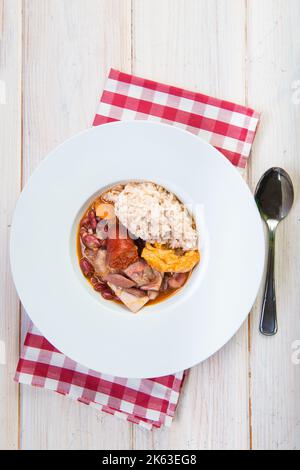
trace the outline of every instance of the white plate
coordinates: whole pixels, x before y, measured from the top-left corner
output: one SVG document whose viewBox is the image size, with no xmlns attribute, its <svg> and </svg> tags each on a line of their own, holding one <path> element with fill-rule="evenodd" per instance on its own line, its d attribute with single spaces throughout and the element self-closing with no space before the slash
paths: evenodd
<svg viewBox="0 0 300 470">
<path fill-rule="evenodd" d="M 188 368 L 206 359 L 220 348 L 234 335 L 250 311 L 258 290 L 262 275 L 265 255 L 262 223 L 251 193 L 236 169 L 216 150 L 196 136 L 171 126 L 144 122 L 123 122 L 100 126 L 86 131 L 70 139 L 49 154 L 33 174 L 19 199 L 12 224 L 11 248 L 11 266 L 16 287 L 21 300 L 32 320 L 49 341 L 69 357 L 90 368 L 112 375 L 137 378 L 161 376 Z M 102 299 L 89 285 L 80 272 L 76 258 L 75 243 L 76 226 L 89 201 L 103 188 L 114 183 L 131 179 L 155 181 L 174 191 L 184 202 L 201 205 L 196 217 L 200 233 L 201 263 L 183 290 L 168 300 L 153 306 L 146 307 L 136 316 L 116 304 Z"/>
</svg>

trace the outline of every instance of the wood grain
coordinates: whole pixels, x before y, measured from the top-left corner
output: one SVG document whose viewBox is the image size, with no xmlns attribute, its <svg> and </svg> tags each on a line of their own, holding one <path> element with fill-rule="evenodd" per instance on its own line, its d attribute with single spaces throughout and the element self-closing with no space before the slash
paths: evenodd
<svg viewBox="0 0 300 470">
<path fill-rule="evenodd" d="M 2 38 L 4 23 L 4 0 L 0 0 L 0 39 Z"/>
<path fill-rule="evenodd" d="M 133 2 L 133 71 L 138 74 L 206 93 L 244 103 L 245 99 L 245 69 L 244 65 L 246 40 L 245 29 L 245 2 L 230 1 L 182 0 L 172 1 L 148 0 L 138 0 Z M 151 435 L 134 428 L 134 448 L 230 449 L 244 449 L 249 447 L 248 404 L 248 347 L 247 340 L 248 332 L 246 323 L 231 342 L 221 351 L 208 361 L 192 369 L 188 382 L 185 387 L 176 418 L 170 430 L 156 431 Z"/>
<path fill-rule="evenodd" d="M 258 334 L 260 303 L 256 306 L 252 319 L 251 338 L 251 365 L 252 377 L 251 384 L 253 449 L 300 449 L 300 366 L 292 363 L 292 343 L 300 338 L 300 325 L 299 316 L 300 294 L 299 286 L 300 272 L 300 203 L 299 199 L 300 181 L 300 161 L 299 157 L 300 139 L 299 131 L 300 121 L 300 104 L 293 99 L 294 85 L 300 78 L 299 60 L 300 40 L 299 30 L 300 10 L 299 1 L 295 0 L 273 2 L 269 0 L 262 2 L 258 0 L 250 0 L 248 7 L 248 52 L 247 57 L 248 79 L 248 98 L 250 103 L 262 112 L 262 118 L 252 158 L 251 171 L 251 184 L 253 188 L 264 171 L 271 166 L 282 166 L 289 172 L 294 182 L 296 201 L 290 216 L 278 227 L 276 267 L 277 301 L 279 324 L 279 334 L 273 338 L 267 338 Z"/>
<path fill-rule="evenodd" d="M 46 154 L 50 150 L 70 136 L 91 125 L 106 75 L 111 65 L 130 72 L 130 2 L 126 0 L 99 1 L 93 0 L 86 2 L 79 0 L 26 0 L 24 4 L 24 137 L 23 172 L 25 182 L 32 171 Z M 22 386 L 21 399 L 21 444 L 23 449 L 84 448 L 119 448 L 131 446 L 131 426 L 84 406 L 50 392 L 38 390 Z"/>
<path fill-rule="evenodd" d="M 299 305 L 300 227 L 300 162 L 297 152 L 299 148 L 300 101 L 299 34 L 300 0 L 88 0 L 0 0 L 0 91 L 5 90 L 5 101 L 0 95 L 0 173 L 1 177 L 0 194 L 0 340 L 5 342 L 7 362 L 0 366 L 0 449 L 55 449 L 300 449 L 300 366 L 292 363 L 293 342 L 300 339 Z M 221 351 L 204 363 L 192 369 L 183 390 L 175 420 L 171 428 L 150 433 L 48 391 L 22 386 L 19 397 L 18 387 L 12 380 L 18 356 L 19 318 L 19 303 L 9 275 L 8 243 L 12 212 L 21 187 L 47 152 L 70 136 L 91 125 L 106 75 L 111 66 L 130 72 L 249 105 L 263 113 L 248 172 L 248 181 L 253 190 L 264 169 L 274 165 L 282 166 L 291 174 L 295 187 L 296 203 L 289 217 L 278 229 L 276 268 L 278 309 L 280 330 L 276 338 L 265 338 L 258 334 L 261 293 L 249 321 Z M 27 319 L 23 312 L 22 337 L 26 331 Z"/>
<path fill-rule="evenodd" d="M 17 0 L 6 0 L 2 5 L 3 33 L 0 42 L 0 79 L 1 83 L 0 116 L 0 139 L 1 145 L 0 168 L 1 181 L 0 188 L 0 312 L 1 319 L 0 326 L 0 339 L 2 343 L 1 350 L 5 353 L 5 357 L 0 358 L 0 449 L 16 449 L 18 445 L 18 387 L 13 381 L 14 375 L 19 353 L 19 302 L 10 276 L 9 255 L 9 236 L 13 210 L 21 188 L 21 52 L 22 48 L 21 37 L 22 32 L 21 9 L 21 3 Z"/>
</svg>

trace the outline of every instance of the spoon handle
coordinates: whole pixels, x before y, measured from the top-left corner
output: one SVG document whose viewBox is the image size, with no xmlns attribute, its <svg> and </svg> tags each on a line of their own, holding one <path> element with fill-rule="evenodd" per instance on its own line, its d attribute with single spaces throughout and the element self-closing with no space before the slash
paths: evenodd
<svg viewBox="0 0 300 470">
<path fill-rule="evenodd" d="M 278 330 L 277 317 L 276 303 L 275 284 L 274 269 L 275 251 L 275 229 L 269 228 L 269 244 L 268 263 L 266 281 L 264 296 L 261 315 L 260 326 L 260 332 L 264 335 L 268 336 L 272 336 L 276 334 Z"/>
</svg>

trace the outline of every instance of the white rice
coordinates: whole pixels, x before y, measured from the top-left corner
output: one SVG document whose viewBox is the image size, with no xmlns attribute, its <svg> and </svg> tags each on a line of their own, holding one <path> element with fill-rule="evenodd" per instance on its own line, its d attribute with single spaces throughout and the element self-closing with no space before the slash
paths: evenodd
<svg viewBox="0 0 300 470">
<path fill-rule="evenodd" d="M 168 244 L 172 249 L 180 248 L 185 251 L 197 249 L 198 241 L 198 235 L 191 215 L 186 208 L 176 197 L 176 196 L 160 186 L 149 182 L 144 182 L 140 183 L 128 183 L 118 195 L 114 192 L 114 196 L 115 212 L 121 223 L 135 236 L 152 243 L 159 242 L 157 243 Z"/>
</svg>

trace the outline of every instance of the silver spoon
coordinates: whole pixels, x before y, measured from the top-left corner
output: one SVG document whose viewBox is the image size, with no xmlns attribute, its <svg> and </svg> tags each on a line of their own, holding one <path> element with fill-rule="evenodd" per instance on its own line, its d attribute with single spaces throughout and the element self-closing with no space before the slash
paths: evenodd
<svg viewBox="0 0 300 470">
<path fill-rule="evenodd" d="M 293 204 L 294 198 L 294 193 L 292 181 L 286 171 L 280 168 L 271 168 L 263 175 L 257 186 L 255 194 L 255 199 L 260 212 L 263 219 L 266 223 L 269 231 L 269 248 L 267 272 L 266 282 L 260 322 L 260 332 L 265 335 L 272 336 L 276 334 L 278 330 L 276 306 L 275 284 L 274 273 L 275 247 L 275 235 L 277 226 L 288 214 Z"/>
</svg>

